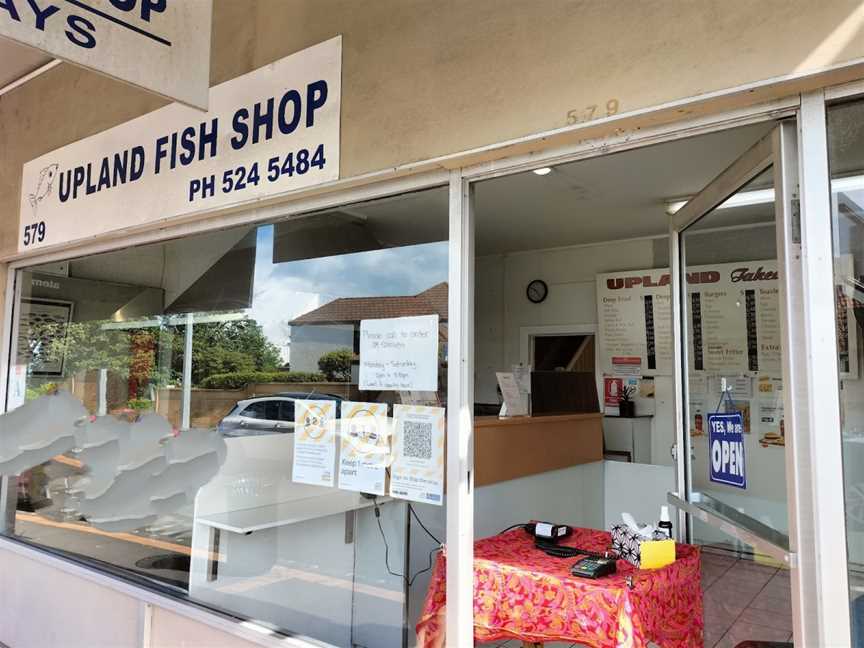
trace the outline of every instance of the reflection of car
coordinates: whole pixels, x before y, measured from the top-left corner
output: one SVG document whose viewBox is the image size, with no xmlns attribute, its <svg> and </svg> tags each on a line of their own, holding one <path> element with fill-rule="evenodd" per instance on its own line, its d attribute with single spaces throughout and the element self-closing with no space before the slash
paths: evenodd
<svg viewBox="0 0 864 648">
<path fill-rule="evenodd" d="M 340 416 L 341 397 L 327 394 L 298 392 L 282 392 L 268 396 L 257 397 L 239 401 L 219 423 L 218 429 L 223 435 L 228 437 L 261 435 L 279 433 L 290 433 L 294 431 L 295 411 L 295 402 L 299 400 L 327 400 L 335 402 L 336 418 Z"/>
</svg>

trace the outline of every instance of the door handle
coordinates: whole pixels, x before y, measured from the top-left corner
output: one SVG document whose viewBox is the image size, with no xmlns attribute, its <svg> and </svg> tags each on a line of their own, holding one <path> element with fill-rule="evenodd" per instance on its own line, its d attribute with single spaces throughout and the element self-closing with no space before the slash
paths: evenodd
<svg viewBox="0 0 864 648">
<path fill-rule="evenodd" d="M 677 443 L 670 444 L 670 454 L 673 461 L 677 461 Z M 695 450 L 691 445 L 691 460 L 694 461 L 696 460 L 696 454 Z"/>
<path fill-rule="evenodd" d="M 245 421 L 241 420 L 239 423 L 239 426 L 242 427 L 246 427 L 246 425 L 247 425 Z"/>
</svg>

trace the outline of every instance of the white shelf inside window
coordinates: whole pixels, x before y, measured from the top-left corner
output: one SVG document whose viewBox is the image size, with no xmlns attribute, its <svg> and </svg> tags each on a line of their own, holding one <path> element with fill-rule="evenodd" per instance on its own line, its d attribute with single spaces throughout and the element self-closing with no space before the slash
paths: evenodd
<svg viewBox="0 0 864 648">
<path fill-rule="evenodd" d="M 196 521 L 201 524 L 232 533 L 242 534 L 294 524 L 308 520 L 374 506 L 373 500 L 365 498 L 358 493 L 349 491 L 336 491 L 330 494 L 293 500 L 257 507 L 204 515 L 198 517 Z M 378 496 L 379 505 L 390 500 L 386 497 Z"/>
</svg>

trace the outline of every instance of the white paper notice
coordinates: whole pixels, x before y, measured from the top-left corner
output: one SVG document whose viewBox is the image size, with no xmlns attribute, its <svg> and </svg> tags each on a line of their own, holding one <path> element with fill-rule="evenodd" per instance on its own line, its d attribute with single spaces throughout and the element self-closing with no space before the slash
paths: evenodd
<svg viewBox="0 0 864 648">
<path fill-rule="evenodd" d="M 527 394 L 523 394 L 520 388 L 518 381 L 513 373 L 496 372 L 497 379 L 504 401 L 507 416 L 523 416 L 528 414 L 527 401 Z"/>
<path fill-rule="evenodd" d="M 439 337 L 438 315 L 424 316 L 369 320 L 362 320 L 360 331 L 360 370 L 359 381 L 361 390 L 382 390 L 438 392 L 438 359 Z"/>
<path fill-rule="evenodd" d="M 394 406 L 395 431 L 393 463 L 391 467 L 390 496 L 413 501 L 439 505 L 443 505 L 444 469 L 445 408 L 398 405 Z"/>
<path fill-rule="evenodd" d="M 730 392 L 730 396 L 735 400 L 744 400 L 753 398 L 753 382 L 751 377 L 747 376 L 716 376 L 712 378 L 712 391 L 720 395 L 723 390 L 722 386 L 725 379 L 726 389 Z"/>
<path fill-rule="evenodd" d="M 295 405 L 295 418 L 294 451 L 292 469 L 292 478 L 293 482 L 332 487 L 334 483 L 335 443 L 335 414 L 336 402 L 331 400 L 296 400 Z"/>
<path fill-rule="evenodd" d="M 26 400 L 27 374 L 27 365 L 21 364 L 13 365 L 9 378 L 9 386 L 7 400 L 7 411 L 10 411 L 24 404 Z"/>
<path fill-rule="evenodd" d="M 384 496 L 385 472 L 390 453 L 390 437 L 386 403 L 367 403 L 343 401 L 341 405 L 341 415 L 340 426 L 341 432 L 338 486 L 342 489 Z"/>
</svg>

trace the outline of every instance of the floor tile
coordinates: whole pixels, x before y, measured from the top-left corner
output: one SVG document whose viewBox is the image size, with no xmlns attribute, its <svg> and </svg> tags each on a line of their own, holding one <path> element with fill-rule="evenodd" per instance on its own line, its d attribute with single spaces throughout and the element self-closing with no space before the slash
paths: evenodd
<svg viewBox="0 0 864 648">
<path fill-rule="evenodd" d="M 710 592 L 705 595 L 703 601 L 704 609 L 707 610 L 711 607 L 718 618 L 724 618 L 730 615 L 736 619 L 747 606 L 750 601 L 742 601 L 731 598 L 727 595 L 711 596 Z M 706 615 L 711 613 L 703 612 Z"/>
<path fill-rule="evenodd" d="M 791 594 L 790 585 L 773 581 L 766 584 L 762 592 L 765 596 L 780 599 L 791 602 Z"/>
<path fill-rule="evenodd" d="M 706 627 L 704 633 L 703 644 L 706 648 L 710 648 L 720 641 L 729 628 L 725 628 L 721 630 L 711 630 Z"/>
<path fill-rule="evenodd" d="M 722 576 L 725 574 L 728 569 L 727 567 L 715 566 L 708 565 L 703 567 L 701 574 L 702 589 L 706 590 Z"/>
<path fill-rule="evenodd" d="M 742 641 L 749 640 L 774 641 L 776 642 L 788 640 L 789 632 L 787 631 L 760 625 L 745 623 L 737 621 L 718 644 L 718 648 L 732 648 Z"/>
<path fill-rule="evenodd" d="M 734 557 L 721 554 L 717 554 L 703 551 L 701 557 L 703 564 L 712 564 L 717 565 L 730 566 L 739 560 Z"/>
<path fill-rule="evenodd" d="M 774 570 L 756 569 L 752 567 L 746 567 L 740 564 L 736 564 L 729 568 L 725 575 L 727 575 L 741 581 L 757 582 L 763 585 L 771 581 L 774 574 Z M 778 585 L 783 581 L 777 581 Z"/>
<path fill-rule="evenodd" d="M 777 568 L 765 566 L 742 560 L 734 564 L 729 570 L 740 573 L 752 574 L 756 574 L 768 580 L 775 576 L 778 572 Z"/>
<path fill-rule="evenodd" d="M 751 601 L 765 588 L 765 584 L 757 581 L 750 581 L 725 574 L 715 581 L 708 589 L 705 593 L 714 595 L 714 597 L 721 596 L 739 601 L 744 608 Z M 782 595 L 777 597 L 782 599 Z"/>
<path fill-rule="evenodd" d="M 750 602 L 749 607 L 757 610 L 772 611 L 782 611 L 791 613 L 791 599 L 789 598 L 770 596 L 771 592 L 763 590 Z"/>
<path fill-rule="evenodd" d="M 793 628 L 792 614 L 791 609 L 786 610 L 782 609 L 770 610 L 756 609 L 752 607 L 747 607 L 742 613 L 736 622 L 755 625 L 761 625 L 781 630 L 787 633 L 791 633 Z"/>
</svg>

